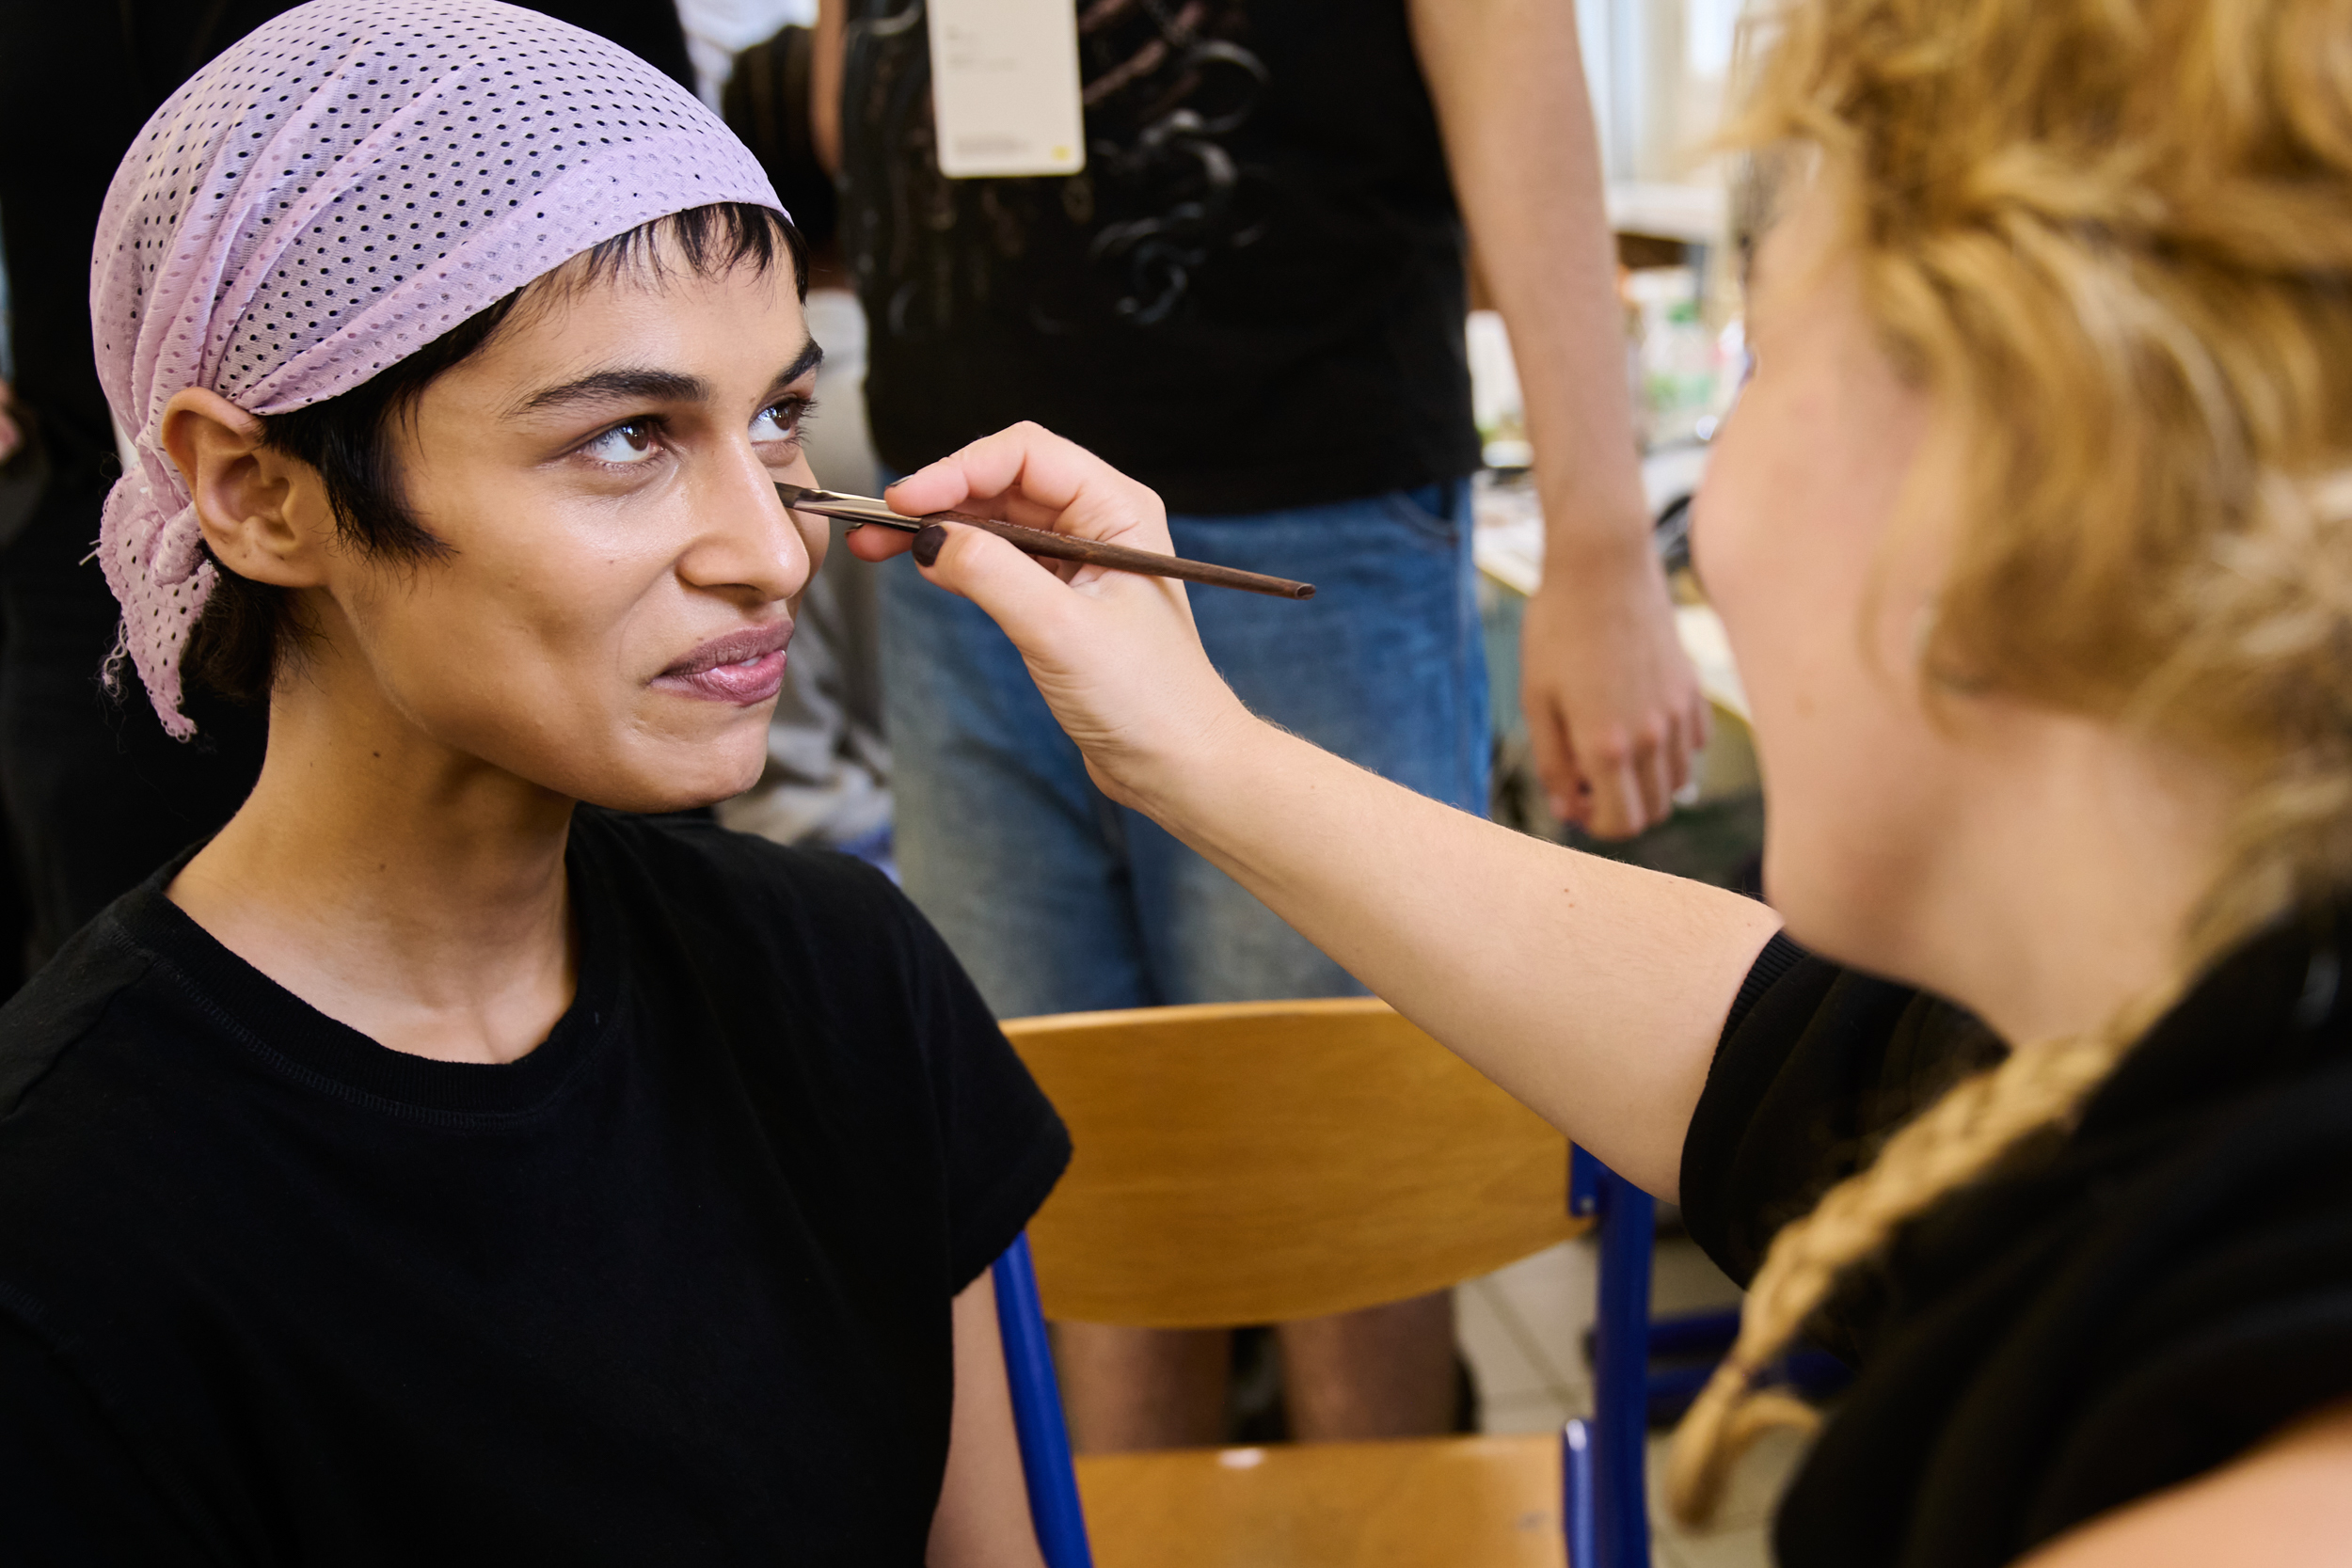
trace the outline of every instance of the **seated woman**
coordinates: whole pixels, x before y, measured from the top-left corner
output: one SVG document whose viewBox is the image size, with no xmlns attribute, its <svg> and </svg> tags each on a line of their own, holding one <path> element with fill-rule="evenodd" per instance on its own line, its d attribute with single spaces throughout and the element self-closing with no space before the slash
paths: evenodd
<svg viewBox="0 0 2352 1568">
<path fill-rule="evenodd" d="M 1860 1366 L 1778 1513 L 1777 1552 L 1789 1564 L 2341 1562 L 2352 1518 L 2352 70 L 2340 7 L 2303 0 L 1792 2 L 1734 136 L 1771 173 L 1747 316 L 1756 366 L 1698 497 L 1697 562 L 1739 656 L 1771 800 L 1765 871 L 1772 907 L 1529 840 L 1414 797 L 1250 718 L 1200 656 L 1179 588 L 1089 568 L 1057 578 L 983 532 L 949 528 L 929 576 L 986 608 L 1010 635 L 1101 784 L 1206 853 L 1381 993 L 1632 1180 L 1681 1203 L 1694 1236 L 1750 1290 L 1740 1342 L 1679 1435 L 1669 1487 L 1679 1508 L 1703 1513 L 1747 1434 L 1809 1413 L 1753 1384 L 1808 1322 Z M 1077 450 L 1027 428 L 984 440 L 894 488 L 903 513 L 984 506 L 1019 521 L 1165 549 L 1157 499 Z M 903 545 L 852 534 L 869 559 Z"/>
<path fill-rule="evenodd" d="M 9 1562 L 1035 1562 L 987 1275 L 1065 1164 L 1067 1137 L 940 942 L 877 873 L 675 817 L 754 782 L 800 595 L 825 541 L 781 508 L 772 481 L 811 482 L 798 443 L 818 355 L 799 309 L 803 247 L 749 153 L 668 79 L 590 34 L 490 0 L 319 0 L 244 39 L 160 109 L 117 177 L 99 238 L 93 295 L 103 382 L 139 461 L 111 498 L 100 553 L 125 609 L 125 641 L 162 717 L 178 729 L 182 673 L 267 696 L 270 749 L 258 788 L 226 830 L 102 915 L 0 1015 L 0 1506 Z"/>
</svg>

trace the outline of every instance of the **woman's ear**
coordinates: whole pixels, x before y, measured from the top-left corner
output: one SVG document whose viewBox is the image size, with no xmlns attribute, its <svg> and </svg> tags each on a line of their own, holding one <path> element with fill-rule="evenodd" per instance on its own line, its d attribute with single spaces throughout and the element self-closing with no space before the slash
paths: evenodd
<svg viewBox="0 0 2352 1568">
<path fill-rule="evenodd" d="M 308 465 L 264 445 L 262 420 L 210 390 L 190 387 L 172 396 L 162 420 L 162 441 L 191 494 L 207 546 L 219 564 L 247 579 L 291 588 L 314 587 L 324 581 L 325 548 L 332 540 L 332 513 L 317 472 Z"/>
</svg>

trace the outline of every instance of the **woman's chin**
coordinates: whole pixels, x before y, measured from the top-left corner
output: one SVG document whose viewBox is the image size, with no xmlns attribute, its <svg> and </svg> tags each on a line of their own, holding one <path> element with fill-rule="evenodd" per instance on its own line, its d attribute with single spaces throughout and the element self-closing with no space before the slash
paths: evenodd
<svg viewBox="0 0 2352 1568">
<path fill-rule="evenodd" d="M 603 777 L 583 781 L 569 792 L 584 803 L 644 815 L 679 812 L 712 806 L 744 793 L 758 783 L 766 764 L 764 728 L 757 749 L 716 745 L 693 749 L 668 767 L 634 766 L 612 769 Z"/>
</svg>

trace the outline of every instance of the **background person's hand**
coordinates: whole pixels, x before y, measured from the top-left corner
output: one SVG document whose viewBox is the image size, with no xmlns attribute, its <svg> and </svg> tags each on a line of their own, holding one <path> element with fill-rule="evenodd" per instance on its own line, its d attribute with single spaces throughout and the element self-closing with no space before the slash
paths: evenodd
<svg viewBox="0 0 2352 1568">
<path fill-rule="evenodd" d="M 4 465 L 13 458 L 21 448 L 24 440 L 22 426 L 14 417 L 13 393 L 8 382 L 0 379 L 0 465 Z"/>
<path fill-rule="evenodd" d="M 1522 697 L 1537 771 L 1556 816 L 1604 838 L 1627 837 L 1665 817 L 1706 731 L 1706 714 L 1695 675 L 1679 648 L 1662 577 L 1653 555 L 1625 360 L 1627 329 L 1575 7 L 1531 0 L 1410 0 L 1414 46 L 1438 114 L 1450 170 L 1486 289 L 1503 318 L 1515 358 L 1545 520 L 1547 583 L 1527 609 L 1522 647 Z"/>
<path fill-rule="evenodd" d="M 1521 646 L 1521 696 L 1534 764 L 1553 815 L 1603 839 L 1626 838 L 1665 819 L 1708 734 L 1707 705 L 1695 673 L 1677 639 L 1671 602 L 1653 556 L 1597 571 L 1583 563 L 1549 562 L 1544 583 L 1526 606 Z"/>
<path fill-rule="evenodd" d="M 930 580 L 979 605 L 1010 637 L 1058 722 L 1079 746 L 1098 784 L 1114 799 L 1143 809 L 1169 770 L 1206 767 L 1217 740 L 1249 720 L 1245 708 L 1211 665 L 1193 625 L 1184 585 L 1168 579 L 1029 557 L 993 534 L 948 525 L 948 541 L 925 574 Z M 1164 507 L 1154 493 L 1073 443 L 1026 422 L 981 439 L 892 485 L 885 499 L 909 516 L 957 510 L 1164 553 L 1171 552 Z M 867 527 L 849 533 L 849 548 L 865 561 L 884 560 L 910 547 L 910 535 Z"/>
</svg>

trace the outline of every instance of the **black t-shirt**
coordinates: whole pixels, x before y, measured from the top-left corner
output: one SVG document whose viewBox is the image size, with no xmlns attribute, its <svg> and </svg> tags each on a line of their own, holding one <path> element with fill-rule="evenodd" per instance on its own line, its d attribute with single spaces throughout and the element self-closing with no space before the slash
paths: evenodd
<svg viewBox="0 0 2352 1568">
<path fill-rule="evenodd" d="M 506 1066 L 441 1063 L 393 1052 L 323 1016 L 224 949 L 162 895 L 170 868 L 104 913 L 0 1013 L 0 1548 L 10 1563 L 920 1563 L 945 1465 L 952 1390 L 950 1299 L 1012 1241 L 1067 1162 L 1067 1134 L 937 937 L 881 877 L 859 863 L 691 824 L 580 812 L 566 856 L 580 952 L 578 998 L 538 1050 Z"/>
<path fill-rule="evenodd" d="M 2029 1138 L 1985 1179 L 1946 1198 L 1899 1232 L 1880 1260 L 1852 1272 L 1818 1320 L 1818 1332 L 1861 1369 L 1783 1502 L 1774 1535 L 1779 1560 L 1795 1567 L 1993 1568 L 2093 1515 L 2224 1464 L 2296 1417 L 2352 1394 L 2352 1008 L 2344 995 L 2337 924 L 2275 927 L 2217 968 L 2137 1045 L 2090 1100 L 2075 1131 Z M 1892 1128 L 2002 1049 L 1973 1019 L 1920 993 L 1842 971 L 1777 939 L 1759 958 L 1720 1046 L 1685 1146 L 1681 1196 L 1693 1236 L 1738 1280 L 1751 1277 L 1775 1230 L 1875 1150 Z"/>
<path fill-rule="evenodd" d="M 1071 178 L 945 180 L 936 161 L 926 27 L 894 0 L 855 0 L 847 47 L 841 240 L 869 319 L 868 407 L 881 457 L 909 470 L 1019 419 L 1034 419 L 1155 487 L 1178 512 L 1233 514 L 1330 501 L 1459 477 L 1480 464 L 1470 409 L 1461 230 L 1432 103 L 1414 57 L 1405 0 L 1210 0 L 1203 6 L 1087 6 L 1080 34 L 1089 166 Z"/>
</svg>

